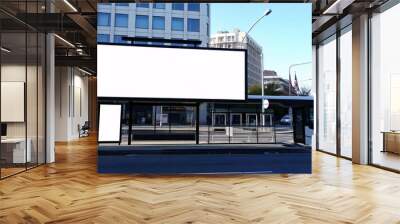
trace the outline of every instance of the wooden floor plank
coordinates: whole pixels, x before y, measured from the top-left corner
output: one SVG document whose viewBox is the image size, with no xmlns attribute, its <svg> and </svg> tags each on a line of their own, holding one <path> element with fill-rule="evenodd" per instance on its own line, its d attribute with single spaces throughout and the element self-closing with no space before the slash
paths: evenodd
<svg viewBox="0 0 400 224">
<path fill-rule="evenodd" d="M 400 175 L 368 166 L 355 165 L 348 161 L 318 152 L 313 152 L 313 175 L 214 175 L 150 176 L 96 174 L 96 140 L 90 137 L 75 142 L 56 144 L 56 163 L 42 166 L 0 181 L 0 223 L 159 223 L 323 223 L 400 223 Z"/>
</svg>

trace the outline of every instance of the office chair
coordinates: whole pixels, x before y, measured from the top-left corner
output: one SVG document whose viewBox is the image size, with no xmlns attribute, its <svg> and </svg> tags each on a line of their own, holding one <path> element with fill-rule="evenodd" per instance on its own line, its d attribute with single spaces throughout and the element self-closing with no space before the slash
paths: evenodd
<svg viewBox="0 0 400 224">
<path fill-rule="evenodd" d="M 89 121 L 85 121 L 85 122 L 80 128 L 80 125 L 78 125 L 79 134 L 79 138 L 84 137 L 90 136 L 89 135 L 89 130 L 90 128 Z"/>
</svg>

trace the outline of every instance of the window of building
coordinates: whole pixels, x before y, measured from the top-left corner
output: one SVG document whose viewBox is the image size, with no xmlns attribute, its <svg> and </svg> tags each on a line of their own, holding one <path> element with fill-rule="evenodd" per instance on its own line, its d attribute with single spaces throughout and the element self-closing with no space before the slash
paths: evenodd
<svg viewBox="0 0 400 224">
<path fill-rule="evenodd" d="M 136 15 L 135 27 L 137 28 L 144 29 L 148 29 L 149 24 L 149 20 L 148 16 L 144 15 Z"/>
<path fill-rule="evenodd" d="M 178 18 L 174 17 L 172 18 L 171 29 L 174 31 L 183 31 L 184 29 L 184 19 L 182 18 Z"/>
<path fill-rule="evenodd" d="M 147 45 L 150 44 L 146 41 L 134 41 L 135 44 L 142 45 Z M 148 38 L 145 36 L 135 36 L 138 38 Z"/>
<path fill-rule="evenodd" d="M 127 43 L 127 41 L 123 40 L 123 37 L 127 35 L 114 35 L 114 41 L 112 42 L 117 43 Z"/>
<path fill-rule="evenodd" d="M 152 27 L 152 29 L 159 30 L 164 30 L 165 28 L 165 17 L 161 16 L 153 16 Z"/>
<path fill-rule="evenodd" d="M 110 41 L 110 35 L 106 34 L 97 34 L 97 42 L 101 42 L 106 43 Z"/>
<path fill-rule="evenodd" d="M 136 7 L 139 8 L 149 8 L 149 3 L 136 3 Z"/>
<path fill-rule="evenodd" d="M 158 9 L 165 9 L 165 3 L 153 3 L 153 8 Z"/>
<path fill-rule="evenodd" d="M 184 46 L 184 44 L 180 43 L 171 43 L 171 46 Z M 172 40 L 178 40 L 176 41 L 182 40 L 184 39 L 178 38 L 172 38 Z"/>
<path fill-rule="evenodd" d="M 188 3 L 188 11 L 200 11 L 200 3 Z"/>
<path fill-rule="evenodd" d="M 191 47 L 196 47 L 196 45 L 191 43 L 192 44 L 186 44 L 186 46 Z M 197 39 L 188 39 L 188 41 L 200 41 Z"/>
<path fill-rule="evenodd" d="M 110 13 L 101 13 L 101 12 L 97 14 L 97 20 L 98 26 L 110 26 Z"/>
<path fill-rule="evenodd" d="M 128 14 L 115 14 L 115 27 L 128 27 Z"/>
<path fill-rule="evenodd" d="M 172 10 L 184 10 L 184 3 L 172 3 Z"/>
<path fill-rule="evenodd" d="M 188 19 L 187 24 L 187 31 L 190 32 L 200 32 L 200 20 L 198 19 Z"/>
<path fill-rule="evenodd" d="M 129 6 L 129 3 L 115 3 L 116 6 Z"/>
</svg>

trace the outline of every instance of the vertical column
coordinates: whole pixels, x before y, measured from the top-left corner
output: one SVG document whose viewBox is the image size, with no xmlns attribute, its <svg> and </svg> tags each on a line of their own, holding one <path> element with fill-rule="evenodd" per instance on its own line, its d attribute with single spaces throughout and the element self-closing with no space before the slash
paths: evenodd
<svg viewBox="0 0 400 224">
<path fill-rule="evenodd" d="M 368 164 L 368 84 L 368 77 L 369 73 L 368 68 L 369 68 L 368 51 L 368 35 L 369 31 L 368 22 L 368 15 L 364 14 L 354 19 L 352 27 L 353 31 L 352 38 L 352 79 L 352 93 L 353 97 L 352 102 L 352 148 L 353 146 L 352 155 L 353 162 L 359 164 Z"/>
<path fill-rule="evenodd" d="M 55 161 L 55 147 L 54 143 L 55 135 L 55 42 L 53 34 L 47 34 L 46 37 L 46 163 L 51 163 Z"/>
<path fill-rule="evenodd" d="M 51 163 L 55 161 L 55 146 L 54 142 L 55 136 L 55 42 L 55 38 L 53 33 L 47 33 L 46 36 L 46 47 L 45 45 L 46 53 L 46 73 L 45 71 L 46 77 L 46 86 L 45 84 L 46 92 L 46 107 L 45 111 L 46 115 L 45 120 L 46 118 L 45 136 L 46 140 L 46 158 L 45 163 Z M 46 1 L 46 13 L 54 12 L 54 6 L 51 1 Z"/>
<path fill-rule="evenodd" d="M 314 119 L 312 141 L 312 148 L 313 150 L 317 149 L 317 143 L 316 145 L 317 138 L 316 140 L 317 126 L 317 119 L 315 119 L 318 114 L 317 111 L 317 103 L 316 105 L 317 99 L 317 63 L 318 65 L 317 56 L 317 47 L 318 46 L 314 45 L 312 47 L 312 59 L 314 63 L 313 62 L 312 69 L 312 91 L 314 98 L 313 104 L 314 112 L 313 110 L 314 115 Z"/>
</svg>

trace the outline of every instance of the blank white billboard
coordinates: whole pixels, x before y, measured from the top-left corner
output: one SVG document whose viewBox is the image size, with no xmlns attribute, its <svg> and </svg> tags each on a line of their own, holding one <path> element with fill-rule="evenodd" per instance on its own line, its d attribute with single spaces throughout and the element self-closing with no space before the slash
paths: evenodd
<svg viewBox="0 0 400 224">
<path fill-rule="evenodd" d="M 99 118 L 99 122 L 98 141 L 101 142 L 119 142 L 120 140 L 120 136 L 121 114 L 121 105 L 101 104 L 100 105 Z"/>
<path fill-rule="evenodd" d="M 146 98 L 159 99 L 193 99 L 216 100 L 246 100 L 246 54 L 244 50 L 199 49 L 141 46 L 101 45 L 97 45 L 97 71 L 98 97 Z"/>
</svg>

